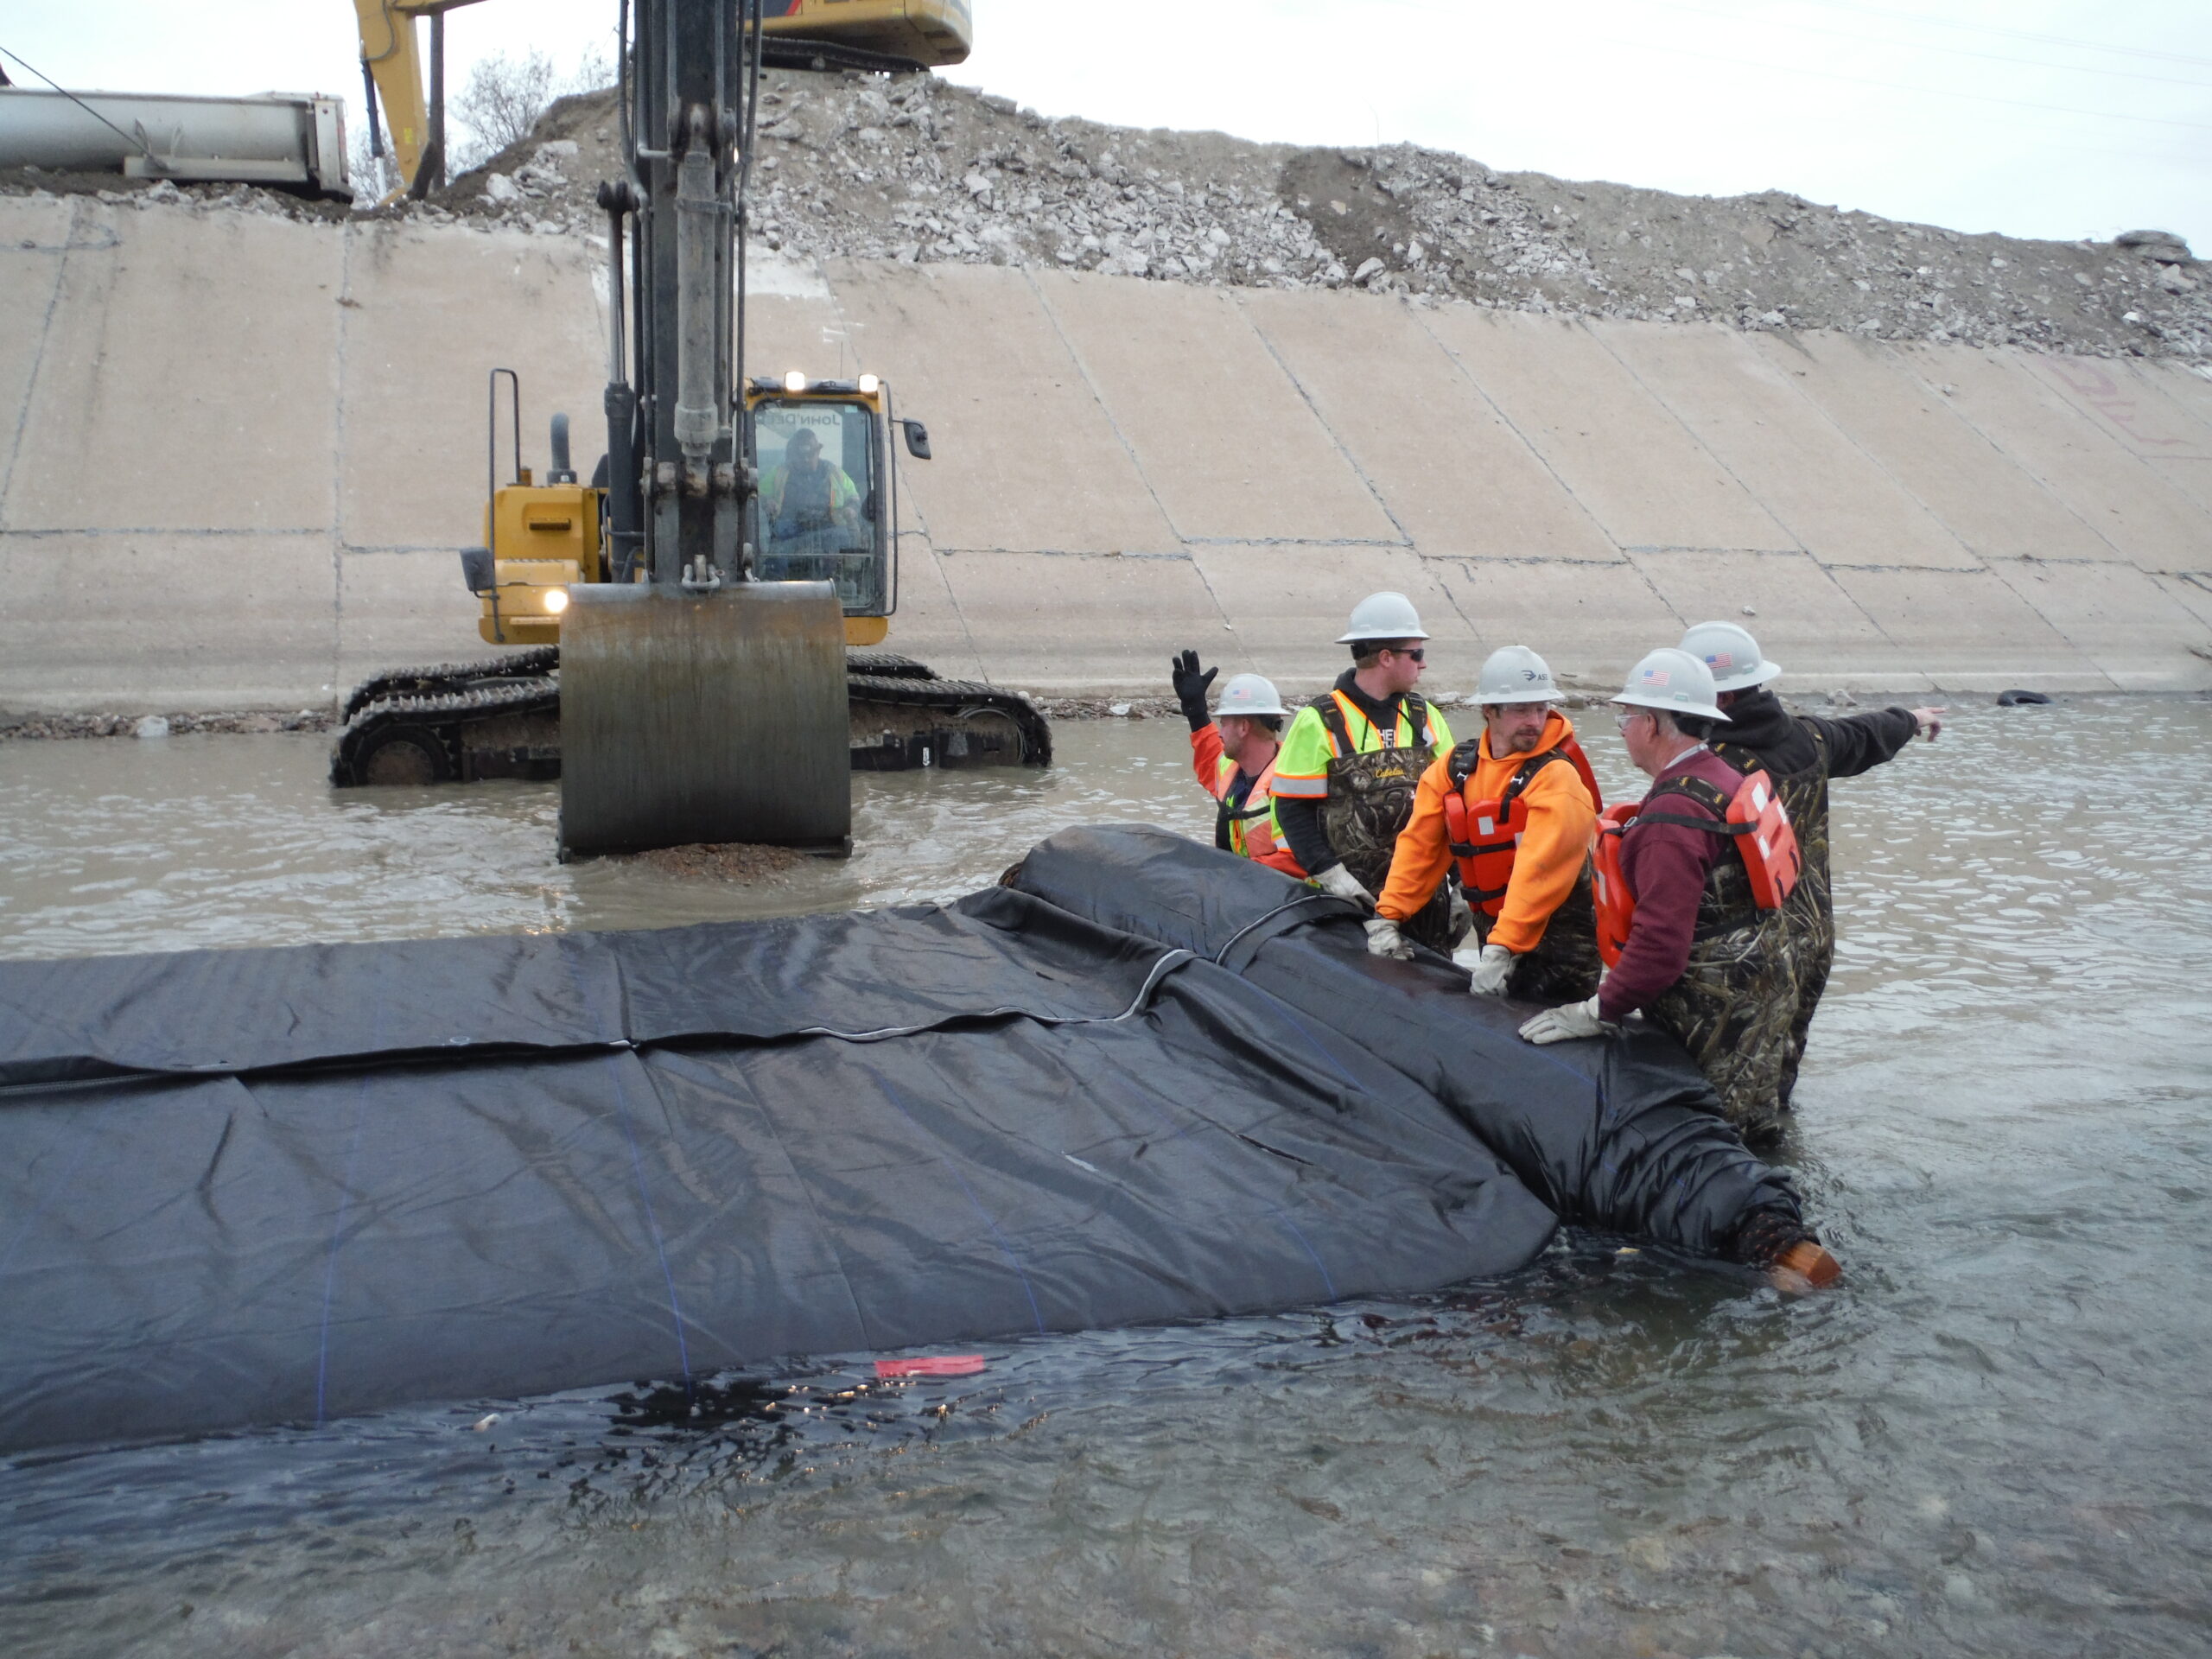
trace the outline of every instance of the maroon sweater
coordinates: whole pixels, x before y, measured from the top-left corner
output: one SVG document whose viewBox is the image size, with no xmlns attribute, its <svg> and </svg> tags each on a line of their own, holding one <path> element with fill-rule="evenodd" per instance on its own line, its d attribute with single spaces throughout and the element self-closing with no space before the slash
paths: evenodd
<svg viewBox="0 0 2212 1659">
<path fill-rule="evenodd" d="M 1620 959 L 1603 980 L 1599 996 L 1600 1018 L 1611 1022 L 1647 1006 L 1681 978 L 1687 967 L 1707 877 L 1719 857 L 1739 857 L 1730 838 L 1673 824 L 1638 824 L 1624 834 L 1621 850 L 1622 874 L 1637 905 L 1633 922 Z M 1702 777 L 1732 798 L 1743 781 L 1741 773 L 1702 747 L 1668 765 L 1655 779 L 1653 786 L 1681 776 Z M 1667 796 L 1655 810 L 1664 814 L 1720 821 L 1696 801 L 1677 794 Z"/>
</svg>

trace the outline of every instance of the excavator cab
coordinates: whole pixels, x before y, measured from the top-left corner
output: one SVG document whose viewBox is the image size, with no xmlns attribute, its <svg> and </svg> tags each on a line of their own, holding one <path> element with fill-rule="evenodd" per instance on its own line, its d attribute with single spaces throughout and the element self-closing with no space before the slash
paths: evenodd
<svg viewBox="0 0 2212 1659">
<path fill-rule="evenodd" d="M 832 583 L 846 620 L 847 644 L 863 647 L 881 642 L 896 605 L 897 470 L 886 442 L 890 405 L 888 387 L 874 374 L 851 380 L 810 381 L 795 371 L 780 380 L 754 379 L 746 391 L 749 443 L 760 475 L 759 491 L 748 505 L 747 539 L 754 550 L 754 575 L 761 581 L 820 581 Z M 904 423 L 910 454 L 926 460 L 929 448 L 919 423 Z"/>
</svg>

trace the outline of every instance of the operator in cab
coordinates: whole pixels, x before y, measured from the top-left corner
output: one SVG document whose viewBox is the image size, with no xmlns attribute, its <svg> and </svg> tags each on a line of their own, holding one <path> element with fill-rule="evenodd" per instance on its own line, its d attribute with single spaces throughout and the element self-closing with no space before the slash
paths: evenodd
<svg viewBox="0 0 2212 1659">
<path fill-rule="evenodd" d="M 1218 669 L 1202 670 L 1197 651 L 1186 650 L 1171 662 L 1172 685 L 1191 729 L 1194 771 L 1200 784 L 1217 803 L 1214 845 L 1303 880 L 1306 874 L 1285 840 L 1276 815 L 1273 788 L 1283 724 L 1288 717 L 1271 682 L 1255 672 L 1235 675 L 1224 688 L 1217 711 L 1208 712 L 1207 693 Z"/>
<path fill-rule="evenodd" d="M 842 468 L 823 457 L 820 438 L 810 429 L 802 427 L 789 438 L 783 461 L 769 470 L 760 486 L 761 510 L 772 543 L 791 542 L 832 530 L 858 535 L 860 494 L 853 480 Z"/>
<path fill-rule="evenodd" d="M 1833 967 L 1834 928 L 1830 867 L 1828 781 L 1859 775 L 1891 760 L 1919 734 L 1932 742 L 1942 731 L 1942 708 L 1896 706 L 1834 720 L 1790 713 L 1770 688 L 1783 669 L 1765 658 L 1753 636 L 1736 624 L 1717 620 L 1694 626 L 1684 634 L 1680 648 L 1706 663 L 1714 679 L 1718 707 L 1729 717 L 1725 739 L 1715 738 L 1713 752 L 1743 773 L 1762 767 L 1769 773 L 1790 820 L 1802 860 L 1802 870 L 1783 907 L 1783 922 L 1797 994 L 1778 1090 L 1782 1108 L 1789 1110 L 1811 1022 Z"/>
<path fill-rule="evenodd" d="M 1400 924 L 1424 908 L 1455 861 L 1481 950 L 1470 965 L 1473 994 L 1546 1001 L 1585 1001 L 1598 990 L 1600 979 L 1589 852 L 1603 798 L 1568 717 L 1554 707 L 1555 683 L 1545 659 L 1526 646 L 1511 645 L 1492 653 L 1478 675 L 1477 697 L 1484 728 L 1432 764 L 1421 778 L 1409 823 L 1399 838 L 1375 918 L 1367 924 L 1370 951 L 1382 956 L 1407 956 Z"/>
<path fill-rule="evenodd" d="M 1428 637 L 1411 601 L 1401 593 L 1372 594 L 1356 606 L 1338 644 L 1349 646 L 1353 661 L 1329 693 L 1298 712 L 1284 738 L 1273 782 L 1278 821 L 1295 857 L 1321 889 L 1371 910 L 1389 874 L 1397 838 L 1411 818 L 1420 776 L 1454 741 L 1443 715 L 1418 694 Z M 1397 923 L 1403 938 L 1448 953 L 1464 928 L 1454 922 L 1454 891 L 1445 882 L 1421 910 Z"/>
<path fill-rule="evenodd" d="M 1780 907 L 1798 856 L 1785 815 L 1764 772 L 1749 778 L 1713 753 L 1707 738 L 1727 725 L 1704 662 L 1676 648 L 1661 648 L 1639 661 L 1615 702 L 1617 723 L 1630 761 L 1654 780 L 1639 806 L 1614 808 L 1601 817 L 1596 848 L 1595 905 L 1599 953 L 1611 969 L 1595 995 L 1541 1013 L 1520 1027 L 1522 1038 L 1536 1044 L 1598 1036 L 1636 1011 L 1676 1039 L 1714 1088 L 1725 1114 L 1749 1144 L 1770 1143 L 1781 1128 L 1780 1083 L 1797 996 Z"/>
</svg>

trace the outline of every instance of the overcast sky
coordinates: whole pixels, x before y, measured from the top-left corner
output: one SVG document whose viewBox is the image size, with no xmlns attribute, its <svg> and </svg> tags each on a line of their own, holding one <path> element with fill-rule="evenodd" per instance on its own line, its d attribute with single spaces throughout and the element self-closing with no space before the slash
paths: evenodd
<svg viewBox="0 0 2212 1659">
<path fill-rule="evenodd" d="M 977 50 L 950 78 L 1012 97 L 1046 113 L 1312 143 L 1419 143 L 1511 168 L 1710 194 L 1782 188 L 1817 200 L 1974 232 L 2101 239 L 2136 226 L 2174 229 L 2212 255 L 2212 0 L 976 0 Z M 160 0 L 73 0 L 0 11 L 0 46 L 73 88 L 217 92 L 318 89 L 360 97 L 353 11 L 347 0 L 228 0 L 211 12 Z M 564 70 L 612 36 L 614 0 L 480 0 L 449 17 L 450 86 L 483 54 L 542 48 Z"/>
</svg>

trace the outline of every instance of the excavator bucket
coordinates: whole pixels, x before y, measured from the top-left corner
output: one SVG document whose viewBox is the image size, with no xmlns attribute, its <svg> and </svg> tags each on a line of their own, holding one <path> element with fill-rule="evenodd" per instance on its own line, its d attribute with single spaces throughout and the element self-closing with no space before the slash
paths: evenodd
<svg viewBox="0 0 2212 1659">
<path fill-rule="evenodd" d="M 745 842 L 841 850 L 850 843 L 851 793 L 842 615 L 833 586 L 825 582 L 738 582 L 702 595 L 660 585 L 575 584 L 563 620 L 560 696 L 563 749 L 560 832 L 563 855 L 645 850 L 680 845 Z"/>
</svg>

